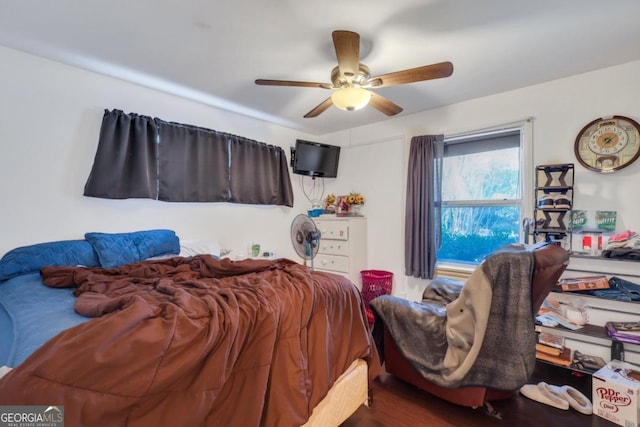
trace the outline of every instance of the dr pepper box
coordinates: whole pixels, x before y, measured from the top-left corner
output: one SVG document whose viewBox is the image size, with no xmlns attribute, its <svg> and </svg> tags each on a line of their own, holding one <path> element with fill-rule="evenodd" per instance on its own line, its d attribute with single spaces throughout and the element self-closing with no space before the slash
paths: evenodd
<svg viewBox="0 0 640 427">
<path fill-rule="evenodd" d="M 624 362 L 613 360 L 593 374 L 592 389 L 593 413 L 623 427 L 637 427 L 640 417 L 639 395 L 640 391 L 640 368 Z"/>
</svg>

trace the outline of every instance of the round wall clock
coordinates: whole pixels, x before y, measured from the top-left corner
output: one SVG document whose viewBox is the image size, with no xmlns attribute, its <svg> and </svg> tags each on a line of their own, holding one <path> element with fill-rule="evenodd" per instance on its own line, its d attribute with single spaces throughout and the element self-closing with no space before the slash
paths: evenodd
<svg viewBox="0 0 640 427">
<path fill-rule="evenodd" d="M 622 116 L 614 116 L 605 118 L 598 118 L 584 126 L 577 136 L 575 141 L 574 150 L 577 160 L 585 167 L 591 170 L 604 173 L 613 172 L 630 165 L 640 157 L 640 124 L 630 118 Z"/>
</svg>

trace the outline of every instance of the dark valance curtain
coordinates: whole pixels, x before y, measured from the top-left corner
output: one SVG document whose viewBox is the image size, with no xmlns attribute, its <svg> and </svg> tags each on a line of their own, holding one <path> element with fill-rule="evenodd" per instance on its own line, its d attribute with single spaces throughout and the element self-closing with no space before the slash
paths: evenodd
<svg viewBox="0 0 640 427">
<path fill-rule="evenodd" d="M 134 198 L 157 198 L 157 147 L 158 137 L 157 128 L 152 118 L 135 114 L 126 114 L 119 110 L 109 111 L 105 109 L 100 133 L 98 147 L 91 172 L 85 185 L 84 196 L 115 199 Z"/>
<path fill-rule="evenodd" d="M 442 161 L 444 150 L 444 135 L 426 135 L 412 137 L 408 165 L 405 229 L 405 275 L 426 279 L 434 278 L 437 251 L 441 244 L 441 191 Z"/>
<path fill-rule="evenodd" d="M 243 138 L 230 136 L 230 146 L 232 163 L 230 179 L 230 201 L 237 203 L 252 204 L 268 204 L 293 206 L 293 193 L 285 154 L 282 148 Z"/>
<path fill-rule="evenodd" d="M 293 194 L 285 154 L 281 148 L 240 137 L 190 125 L 169 122 L 132 113 L 126 114 L 119 110 L 105 110 L 98 147 L 92 170 L 85 187 L 85 196 L 117 199 L 126 198 L 148 198 L 176 202 L 229 202 L 249 204 L 268 204 L 293 206 Z"/>
<path fill-rule="evenodd" d="M 179 202 L 222 202 L 229 201 L 229 157 L 228 138 L 223 134 L 207 129 L 156 120 L 160 137 L 159 164 L 159 200 Z"/>
</svg>

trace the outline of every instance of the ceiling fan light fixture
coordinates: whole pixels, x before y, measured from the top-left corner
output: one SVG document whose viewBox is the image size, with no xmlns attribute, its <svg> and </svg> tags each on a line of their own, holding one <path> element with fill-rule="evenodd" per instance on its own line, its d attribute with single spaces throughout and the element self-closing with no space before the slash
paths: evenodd
<svg viewBox="0 0 640 427">
<path fill-rule="evenodd" d="M 351 111 L 358 110 L 369 104 L 375 109 L 388 116 L 393 116 L 402 112 L 402 108 L 373 90 L 368 90 L 388 87 L 392 86 L 448 77 L 453 73 L 453 64 L 448 61 L 372 76 L 368 67 L 360 61 L 360 36 L 355 32 L 343 30 L 335 30 L 332 35 L 338 65 L 331 70 L 331 83 L 326 83 L 284 80 L 256 79 L 255 84 L 262 85 L 318 88 L 334 90 L 330 97 L 326 98 L 302 117 L 311 118 L 319 116 L 333 105 L 345 111 Z"/>
<path fill-rule="evenodd" d="M 372 94 L 368 91 L 358 87 L 350 86 L 336 90 L 331 94 L 331 99 L 334 105 L 339 108 L 346 111 L 353 111 L 358 110 L 366 106 L 369 102 Z"/>
</svg>

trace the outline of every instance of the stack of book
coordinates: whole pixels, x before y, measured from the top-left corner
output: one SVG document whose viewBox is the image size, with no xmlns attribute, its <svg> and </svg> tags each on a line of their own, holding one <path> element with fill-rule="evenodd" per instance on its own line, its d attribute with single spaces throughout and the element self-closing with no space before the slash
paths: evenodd
<svg viewBox="0 0 640 427">
<path fill-rule="evenodd" d="M 609 284 L 608 279 L 603 275 L 599 276 L 580 277 L 561 279 L 558 283 L 558 285 L 563 292 L 582 291 L 601 289 L 609 289 Z"/>
<path fill-rule="evenodd" d="M 605 327 L 609 336 L 614 339 L 620 341 L 628 342 L 636 344 L 640 344 L 640 322 L 606 322 Z"/>
<path fill-rule="evenodd" d="M 571 349 L 565 347 L 563 337 L 544 332 L 540 332 L 538 336 L 538 342 L 536 345 L 536 357 L 537 359 L 553 363 L 563 366 L 569 366 L 572 364 L 571 353 Z"/>
<path fill-rule="evenodd" d="M 557 348 L 538 343 L 536 346 L 536 357 L 537 359 L 549 362 L 563 366 L 569 366 L 573 363 L 572 358 L 571 349 L 565 347 L 562 349 Z"/>
<path fill-rule="evenodd" d="M 588 371 L 596 371 L 605 365 L 605 361 L 601 357 L 584 354 L 577 350 L 572 350 L 564 346 L 564 337 L 543 331 L 538 334 L 538 342 L 536 345 L 536 358 L 557 365 Z"/>
</svg>

